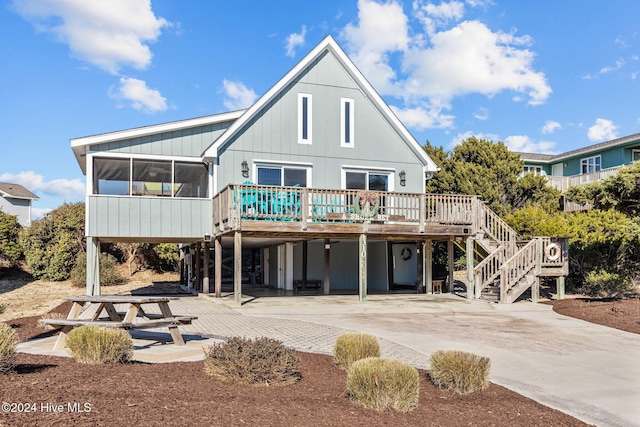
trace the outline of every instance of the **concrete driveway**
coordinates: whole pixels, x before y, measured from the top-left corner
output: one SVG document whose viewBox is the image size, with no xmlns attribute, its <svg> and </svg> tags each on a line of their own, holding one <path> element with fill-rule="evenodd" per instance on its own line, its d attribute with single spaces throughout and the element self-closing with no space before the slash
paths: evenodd
<svg viewBox="0 0 640 427">
<path fill-rule="evenodd" d="M 365 303 L 359 303 L 356 296 L 292 297 L 257 298 L 238 308 L 231 307 L 231 301 L 222 303 L 246 321 L 251 317 L 258 323 L 274 330 L 273 334 L 299 349 L 323 352 L 330 352 L 335 335 L 347 330 L 371 333 L 382 339 L 383 356 L 404 359 L 419 367 L 428 368 L 428 357 L 438 349 L 455 349 L 471 352 L 491 358 L 491 381 L 594 425 L 623 427 L 640 426 L 640 336 L 555 314 L 549 305 L 524 302 L 506 305 L 469 301 L 453 295 L 370 295 Z"/>
</svg>

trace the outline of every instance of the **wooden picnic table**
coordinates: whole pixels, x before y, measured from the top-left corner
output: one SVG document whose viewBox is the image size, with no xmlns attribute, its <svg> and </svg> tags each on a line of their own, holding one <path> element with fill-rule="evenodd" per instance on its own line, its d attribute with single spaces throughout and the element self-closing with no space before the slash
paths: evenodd
<svg viewBox="0 0 640 427">
<path fill-rule="evenodd" d="M 180 325 L 189 324 L 198 317 L 191 316 L 174 316 L 169 306 L 169 301 L 178 299 L 177 297 L 155 296 L 101 295 L 82 295 L 62 298 L 64 300 L 74 302 L 66 319 L 40 319 L 41 323 L 49 325 L 60 330 L 59 337 L 53 349 L 64 349 L 66 340 L 66 334 L 76 327 L 87 325 L 128 329 L 146 329 L 167 326 L 173 341 L 176 345 L 186 345 L 178 327 Z M 160 313 L 146 313 L 142 305 L 158 305 Z M 117 310 L 116 305 L 125 305 L 126 309 L 123 313 Z"/>
</svg>

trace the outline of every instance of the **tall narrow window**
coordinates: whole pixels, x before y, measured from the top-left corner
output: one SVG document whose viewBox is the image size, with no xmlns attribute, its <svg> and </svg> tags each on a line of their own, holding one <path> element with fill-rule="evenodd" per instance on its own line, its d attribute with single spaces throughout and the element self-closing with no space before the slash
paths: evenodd
<svg viewBox="0 0 640 427">
<path fill-rule="evenodd" d="M 354 147 L 354 100 L 346 98 L 341 98 L 341 146 L 346 147 Z"/>
<path fill-rule="evenodd" d="M 298 96 L 298 143 L 303 144 L 312 144 L 312 98 L 311 94 L 306 94 L 300 93 Z"/>
</svg>

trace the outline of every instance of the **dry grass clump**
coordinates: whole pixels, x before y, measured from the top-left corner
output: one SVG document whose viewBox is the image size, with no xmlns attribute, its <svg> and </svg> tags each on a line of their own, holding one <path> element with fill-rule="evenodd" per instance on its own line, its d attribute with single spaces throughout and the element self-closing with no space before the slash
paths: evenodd
<svg viewBox="0 0 640 427">
<path fill-rule="evenodd" d="M 375 336 L 363 333 L 345 333 L 338 337 L 334 346 L 333 351 L 334 358 L 337 365 L 340 369 L 348 369 L 355 362 L 361 359 L 369 357 L 380 357 L 380 346 Z"/>
<path fill-rule="evenodd" d="M 5 304 L 1 304 L 0 302 L 0 314 L 4 313 L 4 311 L 6 310 L 6 306 Z"/>
<path fill-rule="evenodd" d="M 125 363 L 131 360 L 133 353 L 133 342 L 131 336 L 127 331 L 122 329 L 91 326 L 81 326 L 70 331 L 66 338 L 66 344 L 75 360 L 82 363 L 93 364 L 116 363 Z"/>
<path fill-rule="evenodd" d="M 418 370 L 403 361 L 376 357 L 369 357 L 354 362 L 348 370 L 347 385 L 351 398 L 357 403 L 367 408 L 383 411 L 389 407 L 401 412 L 409 412 L 417 407 L 419 395 L 419 375 Z"/>
<path fill-rule="evenodd" d="M 433 383 L 441 388 L 456 392 L 460 394 L 465 394 L 486 389 L 490 384 L 489 376 L 490 366 L 490 359 L 466 352 L 450 350 L 439 350 L 432 354 L 431 359 L 431 369 L 429 375 Z"/>
<path fill-rule="evenodd" d="M 19 341 L 18 335 L 16 333 L 9 325 L 0 322 L 0 373 L 5 374 L 10 372 L 14 369 L 16 348 Z"/>
<path fill-rule="evenodd" d="M 209 375 L 225 381 L 254 385 L 284 385 L 296 382 L 301 378 L 300 367 L 300 361 L 294 350 L 285 346 L 278 340 L 263 337 L 254 339 L 233 337 L 224 342 L 213 344 L 205 353 L 204 372 Z"/>
</svg>

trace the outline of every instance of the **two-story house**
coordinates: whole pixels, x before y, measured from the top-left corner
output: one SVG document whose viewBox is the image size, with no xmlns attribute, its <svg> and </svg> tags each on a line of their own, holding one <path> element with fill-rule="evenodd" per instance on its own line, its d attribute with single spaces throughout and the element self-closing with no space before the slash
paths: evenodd
<svg viewBox="0 0 640 427">
<path fill-rule="evenodd" d="M 548 176 L 550 185 L 564 192 L 571 186 L 584 185 L 601 180 L 616 174 L 620 168 L 640 160 L 640 133 L 639 133 L 592 145 L 558 154 L 546 154 L 518 153 L 524 162 L 525 172 L 530 172 Z"/>
<path fill-rule="evenodd" d="M 0 182 L 0 210 L 5 213 L 16 216 L 19 224 L 26 227 L 31 225 L 32 211 L 32 202 L 39 199 L 39 197 L 21 185 L 12 183 L 4 183 Z"/>
<path fill-rule="evenodd" d="M 248 109 L 74 139 L 70 143 L 87 181 L 87 293 L 100 293 L 98 255 L 100 241 L 185 243 L 187 277 L 195 289 L 220 296 L 228 271 L 237 304 L 250 284 L 258 282 L 287 294 L 316 285 L 319 293 L 352 292 L 364 301 L 368 292 L 385 292 L 403 286 L 430 292 L 436 278 L 432 264 L 432 242 L 447 241 L 450 253 L 448 271 L 453 271 L 453 245 L 458 245 L 468 252 L 467 297 L 479 298 L 486 289 L 497 285 L 502 302 L 511 302 L 532 285 L 536 289 L 540 275 L 565 276 L 567 252 L 549 239 L 519 245 L 516 234 L 474 195 L 425 195 L 425 181 L 438 168 L 331 36 L 326 37 Z M 453 291 L 452 274 L 444 286 Z"/>
</svg>

